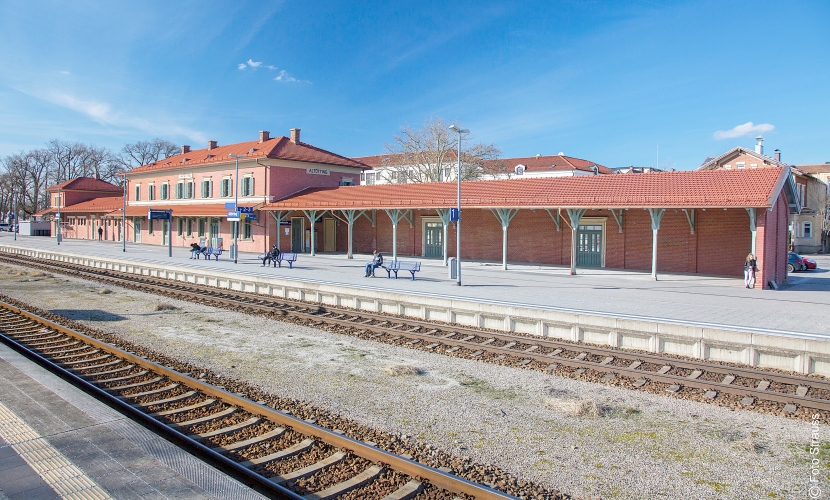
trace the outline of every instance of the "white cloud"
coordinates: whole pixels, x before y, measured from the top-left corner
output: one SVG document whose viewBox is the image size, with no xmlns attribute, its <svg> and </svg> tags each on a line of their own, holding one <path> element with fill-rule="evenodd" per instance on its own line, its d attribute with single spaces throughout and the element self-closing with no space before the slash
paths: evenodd
<svg viewBox="0 0 830 500">
<path fill-rule="evenodd" d="M 260 62 L 256 62 L 251 59 L 250 58 L 247 62 L 247 63 L 250 67 L 255 68 L 259 67 L 262 63 L 260 60 Z"/>
<path fill-rule="evenodd" d="M 240 70 L 244 70 L 247 67 L 245 63 L 241 63 L 238 65 L 238 69 Z"/>
<path fill-rule="evenodd" d="M 275 81 L 282 82 L 293 82 L 307 84 L 311 84 L 312 82 L 305 80 L 300 80 L 292 76 L 285 70 L 280 70 L 279 74 L 274 79 Z"/>
<path fill-rule="evenodd" d="M 100 124 L 139 130 L 160 136 L 168 136 L 175 135 L 184 136 L 196 142 L 206 142 L 206 137 L 202 132 L 184 127 L 175 123 L 164 121 L 152 121 L 136 116 L 114 110 L 108 103 L 83 99 L 64 93 L 53 92 L 42 95 L 28 94 L 52 103 L 78 112 L 88 116 Z"/>
<path fill-rule="evenodd" d="M 60 71 L 60 73 L 66 75 L 70 75 L 70 73 L 71 72 L 63 70 L 65 71 Z"/>
<path fill-rule="evenodd" d="M 760 133 L 768 132 L 774 130 L 775 127 L 771 124 L 767 123 L 755 125 L 753 122 L 748 122 L 737 126 L 729 130 L 718 130 L 713 134 L 715 139 L 718 140 L 733 138 Z"/>
<path fill-rule="evenodd" d="M 276 70 L 277 68 L 276 66 L 270 65 L 266 65 L 268 66 L 264 66 L 268 69 L 272 70 Z"/>
</svg>

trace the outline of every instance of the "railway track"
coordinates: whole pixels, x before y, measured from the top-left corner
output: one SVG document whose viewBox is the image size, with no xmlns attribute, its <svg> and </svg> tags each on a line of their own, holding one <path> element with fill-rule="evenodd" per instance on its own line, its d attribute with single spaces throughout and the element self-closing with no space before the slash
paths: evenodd
<svg viewBox="0 0 830 500">
<path fill-rule="evenodd" d="M 830 380 L 728 365 L 574 343 L 546 338 L 491 331 L 360 311 L 195 284 L 75 265 L 52 263 L 19 256 L 1 255 L 0 261 L 29 266 L 52 272 L 66 273 L 99 282 L 248 313 L 260 314 L 309 326 L 383 342 L 455 356 L 538 370 L 640 390 L 669 393 L 697 400 L 806 418 L 816 412 L 830 413 Z"/>
<path fill-rule="evenodd" d="M 501 499 L 514 497 L 454 475 L 451 470 L 439 470 L 379 448 L 376 444 L 346 436 L 343 431 L 327 428 L 240 396 L 111 345 L 4 302 L 0 302 L 0 337 L 4 343 L 50 367 L 115 406 L 153 427 L 159 432 L 210 460 L 272 498 L 317 500 L 341 498 L 398 500 L 409 499 L 452 499 L 456 498 Z"/>
</svg>

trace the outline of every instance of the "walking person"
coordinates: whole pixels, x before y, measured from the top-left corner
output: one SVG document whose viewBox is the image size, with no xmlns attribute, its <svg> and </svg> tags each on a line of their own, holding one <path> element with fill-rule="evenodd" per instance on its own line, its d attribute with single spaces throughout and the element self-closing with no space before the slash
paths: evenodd
<svg viewBox="0 0 830 500">
<path fill-rule="evenodd" d="M 104 231 L 102 226 L 99 225 L 98 230 L 97 229 L 99 241 L 102 241 L 102 236 Z"/>
<path fill-rule="evenodd" d="M 757 269 L 756 260 L 755 256 L 750 252 L 745 259 L 744 270 L 745 286 L 747 289 L 755 287 L 755 276 Z"/>
<path fill-rule="evenodd" d="M 365 269 L 365 277 L 374 277 L 374 270 L 379 267 L 383 266 L 383 258 L 381 254 L 376 250 L 374 250 L 372 262 L 366 264 Z"/>
</svg>

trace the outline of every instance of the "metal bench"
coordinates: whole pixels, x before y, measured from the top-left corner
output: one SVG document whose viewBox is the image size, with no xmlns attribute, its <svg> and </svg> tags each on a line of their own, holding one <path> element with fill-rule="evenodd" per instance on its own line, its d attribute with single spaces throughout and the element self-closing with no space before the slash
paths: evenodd
<svg viewBox="0 0 830 500">
<path fill-rule="evenodd" d="M 398 271 L 410 271 L 413 281 L 415 278 L 415 273 L 419 271 L 421 263 L 417 261 L 393 261 L 388 265 L 380 266 L 387 271 L 387 278 L 391 278 L 391 274 L 394 273 L 394 278 L 398 279 Z"/>
<path fill-rule="evenodd" d="M 282 267 L 281 266 L 282 261 L 285 261 L 289 263 L 289 267 L 293 269 L 293 264 L 297 259 L 297 253 L 283 252 L 276 260 L 278 267 Z"/>
<path fill-rule="evenodd" d="M 215 260 L 218 261 L 218 257 L 223 253 L 223 248 L 215 247 L 217 248 L 211 247 L 207 247 L 200 253 L 205 256 L 206 260 L 210 260 L 211 256 L 214 256 Z"/>
</svg>

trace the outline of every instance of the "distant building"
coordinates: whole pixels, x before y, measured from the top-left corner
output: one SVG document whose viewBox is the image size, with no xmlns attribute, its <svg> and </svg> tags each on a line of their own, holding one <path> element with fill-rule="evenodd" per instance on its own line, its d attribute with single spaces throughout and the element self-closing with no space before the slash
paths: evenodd
<svg viewBox="0 0 830 500">
<path fill-rule="evenodd" d="M 518 178 L 540 178 L 611 174 L 613 170 L 594 162 L 567 156 L 561 152 L 557 155 L 505 158 L 483 161 L 479 173 L 475 176 L 475 180 L 488 180 Z M 387 154 L 352 158 L 373 168 L 362 175 L 362 184 L 395 184 L 412 183 L 413 175 L 407 174 L 413 167 L 403 164 L 402 155 Z M 456 154 L 452 151 L 447 151 L 446 165 L 439 178 L 444 181 L 456 181 Z"/>
<path fill-rule="evenodd" d="M 808 189 L 807 196 L 808 199 L 814 198 L 814 208 L 816 208 L 812 230 L 815 239 L 817 239 L 821 251 L 825 253 L 830 253 L 830 162 L 822 164 L 797 165 L 795 168 L 805 175 L 813 178 L 820 183 L 813 190 Z"/>
</svg>

